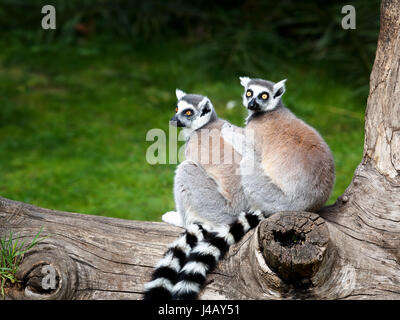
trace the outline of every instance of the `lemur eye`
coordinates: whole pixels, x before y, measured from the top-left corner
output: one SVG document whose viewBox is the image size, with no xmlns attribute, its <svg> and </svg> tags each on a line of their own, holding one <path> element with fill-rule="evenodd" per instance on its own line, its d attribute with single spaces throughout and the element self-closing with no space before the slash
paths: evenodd
<svg viewBox="0 0 400 320">
<path fill-rule="evenodd" d="M 178 111 L 178 107 L 177 106 L 175 110 L 177 114 Z"/>
<path fill-rule="evenodd" d="M 186 117 L 187 116 L 191 116 L 192 115 L 192 111 L 188 110 L 185 112 Z"/>
<path fill-rule="evenodd" d="M 252 92 L 251 90 L 247 90 L 246 95 L 247 97 L 251 97 L 253 93 Z"/>
<path fill-rule="evenodd" d="M 267 93 L 263 93 L 261 97 L 264 101 L 265 100 L 268 98 L 268 94 Z"/>
</svg>

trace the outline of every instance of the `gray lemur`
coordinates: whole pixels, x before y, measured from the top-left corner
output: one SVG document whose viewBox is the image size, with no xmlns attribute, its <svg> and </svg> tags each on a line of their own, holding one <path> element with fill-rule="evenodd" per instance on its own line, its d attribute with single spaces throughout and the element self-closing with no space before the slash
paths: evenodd
<svg viewBox="0 0 400 320">
<path fill-rule="evenodd" d="M 222 230 L 229 244 L 220 248 L 212 249 L 211 259 L 215 265 L 229 246 L 239 240 L 244 233 L 258 224 L 261 214 L 257 212 L 248 212 L 248 205 L 242 189 L 239 173 L 239 165 L 241 157 L 230 144 L 223 140 L 221 136 L 221 129 L 230 123 L 218 118 L 211 101 L 207 97 L 195 94 L 187 94 L 177 88 L 176 93 L 178 101 L 175 115 L 171 120 L 171 124 L 184 128 L 187 139 L 185 146 L 185 160 L 177 167 L 174 183 L 174 195 L 177 212 L 169 212 L 162 217 L 164 221 L 180 226 L 184 226 L 186 230 L 171 246 L 158 263 L 153 274 L 152 279 L 145 287 L 144 299 L 164 299 L 188 297 L 192 294 L 197 295 L 201 287 L 203 278 L 192 279 L 178 283 L 178 273 L 188 277 L 195 272 L 201 272 L 205 276 L 213 267 L 205 264 L 201 267 L 187 259 L 191 255 L 206 257 L 211 254 L 206 244 L 199 245 L 203 239 L 212 239 L 216 230 Z M 240 132 L 241 128 L 235 128 Z"/>
<path fill-rule="evenodd" d="M 222 130 L 222 136 L 243 156 L 240 163 L 241 177 L 241 184 L 250 208 L 250 212 L 262 212 L 262 215 L 252 216 L 254 227 L 264 217 L 280 211 L 314 211 L 319 209 L 328 199 L 334 183 L 335 175 L 333 156 L 329 148 L 317 131 L 305 123 L 284 107 L 281 98 L 285 91 L 285 80 L 275 83 L 265 80 L 240 77 L 241 83 L 245 88 L 245 92 L 243 96 L 243 104 L 249 111 L 244 134 L 225 126 Z M 240 219 L 226 228 L 212 232 L 199 242 L 191 252 L 185 265 L 179 273 L 177 282 L 173 290 L 175 299 L 195 299 L 205 281 L 207 275 L 226 252 L 231 244 L 238 241 L 249 228 L 242 228 L 246 223 L 240 223 Z M 232 237 L 238 236 L 234 241 Z"/>
<path fill-rule="evenodd" d="M 243 96 L 243 104 L 250 111 L 246 121 L 245 136 L 246 146 L 243 151 L 241 165 L 241 179 L 243 188 L 250 206 L 254 210 L 261 210 L 265 216 L 278 211 L 316 211 L 328 200 L 335 180 L 335 172 L 333 156 L 328 146 L 317 131 L 298 118 L 283 105 L 281 98 L 285 91 L 285 80 L 275 83 L 266 80 L 241 77 L 240 80 L 245 89 Z"/>
<path fill-rule="evenodd" d="M 174 184 L 174 195 L 177 212 L 182 220 L 182 226 L 187 226 L 194 222 L 204 222 L 210 224 L 224 225 L 233 222 L 241 212 L 247 210 L 247 204 L 240 181 L 239 168 L 241 157 L 230 144 L 223 140 L 221 136 L 221 130 L 223 126 L 229 124 L 227 121 L 218 118 L 215 110 L 210 100 L 206 97 L 195 94 L 187 94 L 177 88 L 176 93 L 178 100 L 175 115 L 170 122 L 178 127 L 182 127 L 187 138 L 185 146 L 185 160 L 176 169 Z M 173 219 L 167 220 L 165 214 L 162 220 L 174 223 Z"/>
</svg>

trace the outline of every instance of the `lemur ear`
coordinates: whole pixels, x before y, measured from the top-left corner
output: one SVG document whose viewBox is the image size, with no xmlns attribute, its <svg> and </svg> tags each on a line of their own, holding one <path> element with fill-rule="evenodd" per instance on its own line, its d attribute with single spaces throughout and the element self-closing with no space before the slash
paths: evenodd
<svg viewBox="0 0 400 320">
<path fill-rule="evenodd" d="M 207 114 L 212 111 L 213 106 L 210 100 L 206 97 L 205 96 L 199 104 L 199 110 L 201 110 L 201 112 L 200 116 L 203 116 Z"/>
<path fill-rule="evenodd" d="M 241 85 L 244 87 L 246 87 L 248 83 L 249 83 L 251 79 L 248 77 L 239 77 Z"/>
<path fill-rule="evenodd" d="M 186 93 L 183 91 L 177 88 L 176 91 L 176 96 L 179 101 L 184 95 L 185 97 Z"/>
<path fill-rule="evenodd" d="M 284 79 L 279 82 L 275 84 L 274 83 L 273 90 L 273 98 L 280 98 L 284 93 L 286 89 L 285 87 L 285 83 L 287 79 Z"/>
</svg>

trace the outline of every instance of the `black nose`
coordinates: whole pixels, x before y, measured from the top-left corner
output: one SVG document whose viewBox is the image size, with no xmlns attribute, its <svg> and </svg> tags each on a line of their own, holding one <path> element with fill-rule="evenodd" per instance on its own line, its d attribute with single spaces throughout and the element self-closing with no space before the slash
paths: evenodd
<svg viewBox="0 0 400 320">
<path fill-rule="evenodd" d="M 170 122 L 171 125 L 178 127 L 183 127 L 185 126 L 176 116 L 175 114 L 171 119 Z"/>
<path fill-rule="evenodd" d="M 248 104 L 248 109 L 252 110 L 253 111 L 257 110 L 259 109 L 259 105 L 258 104 L 255 100 L 255 98 L 253 98 Z"/>
</svg>

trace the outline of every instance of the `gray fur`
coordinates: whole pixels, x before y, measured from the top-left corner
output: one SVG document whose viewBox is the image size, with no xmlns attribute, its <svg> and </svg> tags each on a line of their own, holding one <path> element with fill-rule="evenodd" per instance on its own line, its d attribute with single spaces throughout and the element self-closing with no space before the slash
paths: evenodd
<svg viewBox="0 0 400 320">
<path fill-rule="evenodd" d="M 215 111 L 211 102 L 207 97 L 201 95 L 195 94 L 187 94 L 181 90 L 176 89 L 178 101 L 177 106 L 178 110 L 175 116 L 171 120 L 172 123 L 177 125 L 177 126 L 186 128 L 187 134 L 191 132 L 199 129 L 208 123 L 215 121 L 217 118 Z M 186 115 L 187 110 L 191 112 L 190 116 Z"/>
<path fill-rule="evenodd" d="M 206 163 L 199 153 L 199 149 L 204 154 L 211 154 L 218 151 L 219 145 L 214 146 L 206 141 L 215 138 L 224 143 L 220 138 L 222 127 L 229 124 L 224 120 L 218 119 L 217 115 L 211 102 L 207 97 L 195 94 L 185 94 L 180 90 L 178 103 L 185 101 L 183 110 L 179 110 L 176 117 L 185 125 L 186 129 L 195 129 L 190 131 L 186 145 L 186 160 L 177 167 L 174 180 L 174 196 L 177 211 L 181 216 L 185 226 L 195 222 L 201 222 L 210 225 L 226 225 L 234 221 L 242 211 L 247 210 L 247 202 L 240 182 L 239 169 L 240 156 L 236 153 L 232 164 L 224 163 L 224 157 L 219 158 L 220 162 L 214 163 L 211 156 Z M 184 116 L 184 111 L 190 106 L 194 112 L 193 116 L 189 118 Z M 234 154 L 234 149 L 228 143 L 226 147 Z M 202 116 L 205 107 L 210 109 L 208 113 Z M 207 121 L 205 123 L 202 117 Z"/>
<path fill-rule="evenodd" d="M 185 225 L 188 225 L 194 222 L 204 222 L 210 225 L 219 225 L 232 223 L 245 208 L 246 201 L 243 201 L 241 206 L 235 207 L 229 206 L 226 199 L 218 190 L 218 186 L 215 180 L 198 164 L 190 160 L 186 160 L 177 167 L 174 186 L 174 192 L 176 207 L 177 211 L 181 214 Z"/>
<path fill-rule="evenodd" d="M 334 184 L 335 174 L 333 156 L 328 146 L 316 130 L 299 119 L 282 105 L 281 97 L 284 92 L 284 80 L 277 86 L 272 82 L 260 79 L 241 78 L 242 83 L 245 87 L 243 102 L 246 109 L 249 101 L 246 96 L 246 91 L 253 85 L 261 86 L 257 90 L 273 93 L 276 87 L 283 88 L 278 100 L 272 103 L 268 101 L 256 111 L 250 110 L 245 132 L 246 141 L 249 141 L 249 132 L 254 138 L 254 145 L 244 147 L 243 157 L 240 165 L 242 174 L 241 180 L 246 197 L 252 210 L 261 210 L 266 216 L 281 211 L 314 211 L 319 209 L 328 199 Z M 269 102 L 273 107 L 268 106 Z"/>
<path fill-rule="evenodd" d="M 254 78 L 249 81 L 248 86 L 252 85 L 253 84 L 265 87 L 266 88 L 271 92 L 273 89 L 273 87 L 274 83 L 270 81 L 261 79 L 258 79 Z"/>
<path fill-rule="evenodd" d="M 181 100 L 183 100 L 194 106 L 194 108 L 197 108 L 200 102 L 203 100 L 204 96 L 196 94 L 185 94 L 187 95 L 183 96 Z"/>
</svg>

